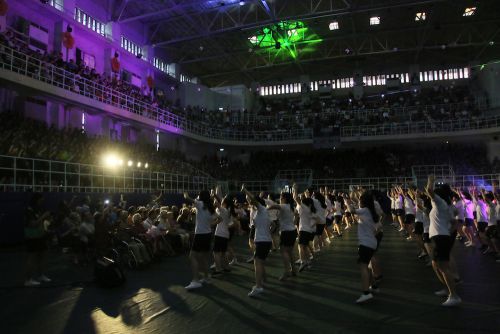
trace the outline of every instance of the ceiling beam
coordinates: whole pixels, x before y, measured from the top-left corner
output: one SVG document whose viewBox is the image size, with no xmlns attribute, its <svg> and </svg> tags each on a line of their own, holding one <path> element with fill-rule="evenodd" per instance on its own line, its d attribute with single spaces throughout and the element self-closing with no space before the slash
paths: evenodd
<svg viewBox="0 0 500 334">
<path fill-rule="evenodd" d="M 302 20 L 300 21 L 310 20 L 327 17 L 333 17 L 381 10 L 420 5 L 435 3 L 445 2 L 449 0 L 415 0 L 413 1 L 409 1 L 390 4 L 372 6 L 370 5 L 361 7 L 353 8 L 347 2 L 345 7 L 329 9 L 321 12 L 315 12 L 309 11 L 306 13 L 295 15 L 290 15 L 273 19 L 270 18 L 245 24 L 246 23 L 238 22 L 233 26 L 212 30 L 208 30 L 201 34 L 196 34 L 177 38 L 161 42 L 156 42 L 155 46 L 161 46 L 174 44 L 225 33 L 253 29 L 258 28 L 281 21 L 292 20 Z"/>
</svg>

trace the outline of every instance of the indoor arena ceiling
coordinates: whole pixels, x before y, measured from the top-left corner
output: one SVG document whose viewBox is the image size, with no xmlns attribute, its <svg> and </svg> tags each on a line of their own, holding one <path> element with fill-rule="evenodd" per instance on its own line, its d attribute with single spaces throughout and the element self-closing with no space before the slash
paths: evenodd
<svg viewBox="0 0 500 334">
<path fill-rule="evenodd" d="M 280 0 L 210 1 L 188 0 L 116 0 L 113 16 L 115 20 L 125 24 L 136 21 L 146 24 L 150 43 L 157 49 L 164 49 L 169 61 L 181 64 L 184 73 L 200 78 L 208 86 L 217 86 L 237 83 L 266 82 L 275 81 L 304 74 L 316 76 L 351 74 L 354 67 L 382 71 L 391 68 L 416 63 L 463 64 L 472 61 L 479 63 L 500 59 L 500 0 L 481 1 L 449 0 Z M 476 7 L 474 14 L 469 16 L 463 13 L 467 7 Z M 380 25 L 370 25 L 370 17 L 380 17 Z M 416 20 L 416 13 L 425 13 L 425 20 Z M 331 31 L 332 25 L 338 24 L 338 29 Z"/>
</svg>

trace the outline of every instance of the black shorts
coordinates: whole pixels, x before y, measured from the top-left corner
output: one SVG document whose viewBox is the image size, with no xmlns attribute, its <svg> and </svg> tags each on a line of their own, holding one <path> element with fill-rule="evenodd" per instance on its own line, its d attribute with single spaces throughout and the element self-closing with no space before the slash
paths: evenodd
<svg viewBox="0 0 500 334">
<path fill-rule="evenodd" d="M 486 228 L 488 225 L 488 223 L 486 222 L 482 222 L 482 221 L 477 223 L 477 227 L 479 232 L 485 232 Z"/>
<path fill-rule="evenodd" d="M 255 242 L 255 251 L 254 256 L 259 259 L 261 260 L 265 260 L 267 257 L 270 251 L 272 246 L 272 242 Z"/>
<path fill-rule="evenodd" d="M 433 245 L 433 259 L 437 261 L 449 261 L 450 257 L 450 254 L 452 246 L 452 240 L 451 236 L 445 235 L 436 235 L 431 238 L 431 241 Z"/>
<path fill-rule="evenodd" d="M 346 217 L 351 217 L 352 216 L 351 212 L 346 211 L 345 213 L 344 213 Z"/>
<path fill-rule="evenodd" d="M 424 231 L 423 224 L 423 222 L 416 221 L 415 224 L 414 228 L 413 233 L 417 235 L 422 235 Z"/>
<path fill-rule="evenodd" d="M 453 247 L 456 240 L 457 235 L 458 233 L 457 229 L 455 229 L 451 232 L 450 237 L 451 235 L 451 247 Z"/>
<path fill-rule="evenodd" d="M 474 220 L 470 218 L 465 218 L 465 226 L 468 227 L 472 227 L 474 223 Z"/>
<path fill-rule="evenodd" d="M 305 231 L 299 231 L 299 245 L 309 245 L 309 242 L 313 241 L 314 237 L 314 233 Z"/>
<path fill-rule="evenodd" d="M 232 239 L 235 233 L 235 228 L 233 227 L 234 228 L 229 228 L 229 240 L 233 240 Z"/>
<path fill-rule="evenodd" d="M 415 215 L 411 214 L 407 214 L 405 215 L 404 224 L 406 225 L 410 225 L 414 223 L 415 221 Z"/>
<path fill-rule="evenodd" d="M 492 225 L 491 226 L 487 226 L 486 231 L 486 235 L 488 239 L 496 239 L 498 235 L 497 225 Z"/>
<path fill-rule="evenodd" d="M 342 220 L 342 216 L 338 215 L 336 215 L 335 214 L 334 219 L 335 224 L 339 224 L 340 225 Z"/>
<path fill-rule="evenodd" d="M 475 211 L 473 211 L 473 217 L 475 221 L 477 218 L 477 212 Z"/>
<path fill-rule="evenodd" d="M 357 262 L 360 263 L 362 263 L 369 264 L 369 263 L 375 252 L 375 250 L 369 247 L 363 246 L 364 245 L 359 245 L 358 250 L 358 258 Z"/>
<path fill-rule="evenodd" d="M 375 237 L 377 241 L 377 247 L 376 249 L 377 251 L 383 238 L 383 232 L 382 231 L 378 232 L 375 236 Z"/>
<path fill-rule="evenodd" d="M 331 218 L 327 217 L 326 220 L 326 226 L 329 227 L 333 225 L 333 218 Z"/>
<path fill-rule="evenodd" d="M 249 239 L 253 241 L 255 237 L 255 225 L 253 225 L 250 227 L 249 238 Z"/>
<path fill-rule="evenodd" d="M 432 242 L 431 241 L 429 237 L 429 233 L 423 233 L 422 237 L 424 244 L 428 244 Z"/>
<path fill-rule="evenodd" d="M 26 251 L 32 253 L 44 252 L 48 249 L 47 244 L 46 237 L 41 237 L 43 238 L 27 238 L 25 239 Z"/>
<path fill-rule="evenodd" d="M 458 228 L 458 225 L 464 225 L 464 220 L 458 219 L 456 219 L 455 222 Z"/>
<path fill-rule="evenodd" d="M 316 227 L 316 231 L 315 235 L 317 236 L 321 236 L 322 235 L 325 228 L 325 224 L 317 224 Z"/>
<path fill-rule="evenodd" d="M 221 237 L 219 236 L 215 236 L 214 238 L 214 242 L 213 251 L 223 253 L 227 251 L 229 239 L 227 238 Z"/>
<path fill-rule="evenodd" d="M 273 220 L 275 221 L 271 221 L 270 228 L 270 232 L 271 234 L 275 234 L 279 232 L 279 221 L 277 220 Z"/>
<path fill-rule="evenodd" d="M 395 216 L 396 216 L 396 209 L 391 209 L 391 214 Z"/>
<path fill-rule="evenodd" d="M 297 236 L 297 232 L 296 230 L 293 230 L 289 231 L 281 231 L 280 236 L 280 246 L 289 247 L 293 247 L 295 243 Z"/>
<path fill-rule="evenodd" d="M 197 252 L 209 252 L 210 250 L 212 235 L 211 233 L 208 233 L 204 234 L 195 234 L 194 237 L 192 245 L 191 250 Z"/>
<path fill-rule="evenodd" d="M 404 216 L 405 213 L 403 209 L 398 209 L 394 210 L 396 211 L 396 216 L 402 216 L 400 217 Z"/>
</svg>

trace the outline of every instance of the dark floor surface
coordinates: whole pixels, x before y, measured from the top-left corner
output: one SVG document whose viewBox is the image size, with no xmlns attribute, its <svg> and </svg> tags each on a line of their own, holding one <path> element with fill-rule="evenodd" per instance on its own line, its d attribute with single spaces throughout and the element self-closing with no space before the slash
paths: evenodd
<svg viewBox="0 0 500 334">
<path fill-rule="evenodd" d="M 311 269 L 285 284 L 277 280 L 282 271 L 281 258 L 276 252 L 267 260 L 268 280 L 265 294 L 256 300 L 246 296 L 253 284 L 253 268 L 248 264 L 241 264 L 223 279 L 214 279 L 211 285 L 194 292 L 186 292 L 183 287 L 191 280 L 187 256 L 169 258 L 141 270 L 127 272 L 127 285 L 116 289 L 105 290 L 86 282 L 92 279 L 91 269 L 71 265 L 66 257 L 53 252 L 48 273 L 55 283 L 41 288 L 21 288 L 23 253 L 3 250 L 0 254 L 2 273 L 0 280 L 0 297 L 4 302 L 0 310 L 1 333 L 35 333 L 39 334 L 78 333 L 240 333 L 402 333 L 406 334 L 457 333 L 500 333 L 500 266 L 492 257 L 480 254 L 479 250 L 467 248 L 457 243 L 455 254 L 464 283 L 458 287 L 464 302 L 460 307 L 450 309 L 439 306 L 444 299 L 433 295 L 433 291 L 440 287 L 432 270 L 416 259 L 416 245 L 406 241 L 392 227 L 386 227 L 386 234 L 379 254 L 384 268 L 384 277 L 380 293 L 366 305 L 357 305 L 353 302 L 360 294 L 359 272 L 356 262 L 356 230 L 346 232 L 343 240 L 335 240 L 334 244 L 317 256 Z M 244 236 L 234 241 L 240 260 L 248 256 Z"/>
</svg>

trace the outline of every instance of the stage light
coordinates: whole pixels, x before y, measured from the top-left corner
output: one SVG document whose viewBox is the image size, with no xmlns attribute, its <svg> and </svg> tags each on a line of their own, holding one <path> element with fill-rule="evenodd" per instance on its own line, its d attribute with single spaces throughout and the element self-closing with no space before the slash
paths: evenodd
<svg viewBox="0 0 500 334">
<path fill-rule="evenodd" d="M 133 165 L 133 161 L 129 160 L 127 164 L 129 166 L 127 167 L 132 167 Z"/>
<path fill-rule="evenodd" d="M 465 8 L 463 15 L 465 17 L 473 16 L 474 15 L 476 11 L 476 7 L 469 7 Z"/>
<path fill-rule="evenodd" d="M 240 1 L 239 4 L 240 6 L 244 6 L 245 4 L 245 2 L 244 1 Z"/>
<path fill-rule="evenodd" d="M 107 199 L 105 201 L 104 199 L 104 204 L 107 205 L 111 202 L 109 201 L 111 200 Z"/>
<path fill-rule="evenodd" d="M 138 168 L 140 168 L 142 164 L 140 163 L 142 162 L 138 162 L 137 165 Z"/>
<path fill-rule="evenodd" d="M 417 12 L 415 16 L 415 21 L 425 21 L 426 19 L 426 13 L 424 12 Z"/>
<path fill-rule="evenodd" d="M 148 169 L 147 168 L 149 167 L 148 163 L 145 163 L 144 168 Z"/>
<path fill-rule="evenodd" d="M 220 148 L 219 151 L 222 152 L 224 151 L 224 148 Z"/>
<path fill-rule="evenodd" d="M 103 156 L 103 163 L 105 167 L 107 167 L 111 168 L 115 167 L 119 164 L 119 160 L 115 154 L 114 153 L 110 153 Z"/>
<path fill-rule="evenodd" d="M 118 161 L 118 165 L 121 166 L 123 166 L 123 162 L 124 163 L 122 159 L 119 159 Z"/>
<path fill-rule="evenodd" d="M 490 41 L 489 44 L 491 46 L 492 46 L 496 43 L 494 41 Z"/>
<path fill-rule="evenodd" d="M 375 17 L 370 17 L 370 25 L 379 25 L 380 23 L 380 17 L 378 16 L 373 16 Z"/>
</svg>

